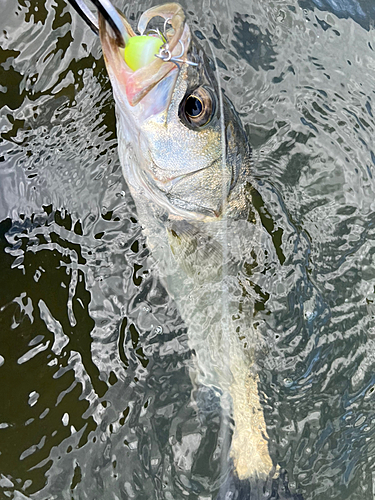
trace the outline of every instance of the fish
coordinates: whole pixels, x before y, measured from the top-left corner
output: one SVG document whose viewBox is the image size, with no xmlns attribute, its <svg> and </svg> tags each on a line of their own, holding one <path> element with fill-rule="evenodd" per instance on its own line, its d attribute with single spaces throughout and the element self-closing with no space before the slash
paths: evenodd
<svg viewBox="0 0 375 500">
<path fill-rule="evenodd" d="M 239 116 L 230 100 L 222 90 L 214 53 L 207 54 L 191 31 L 183 8 L 175 2 L 150 8 L 142 14 L 138 23 L 138 32 L 144 36 L 153 20 L 161 19 L 164 24 L 164 49 L 147 64 L 134 71 L 125 62 L 123 49 L 104 16 L 99 15 L 99 33 L 104 59 L 113 90 L 116 114 L 119 157 L 124 177 L 135 203 L 139 221 L 143 229 L 155 271 L 174 300 L 187 327 L 189 343 L 194 362 L 189 370 L 193 387 L 210 387 L 219 394 L 223 411 L 232 417 L 234 426 L 230 452 L 236 477 L 240 480 L 266 480 L 276 473 L 277 467 L 270 455 L 267 428 L 259 390 L 259 375 L 255 361 L 265 347 L 254 321 L 255 305 L 260 296 L 252 284 L 252 269 L 260 265 L 264 255 L 263 245 L 266 237 L 258 212 L 253 209 L 253 199 L 257 194 L 252 173 L 251 148 Z M 127 39 L 138 36 L 124 15 L 119 13 Z"/>
</svg>

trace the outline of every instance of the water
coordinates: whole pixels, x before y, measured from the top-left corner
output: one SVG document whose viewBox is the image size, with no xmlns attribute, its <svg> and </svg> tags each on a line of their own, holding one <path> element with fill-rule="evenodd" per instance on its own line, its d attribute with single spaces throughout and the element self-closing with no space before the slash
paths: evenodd
<svg viewBox="0 0 375 500">
<path fill-rule="evenodd" d="M 117 153 L 113 101 L 98 42 L 63 0 L 3 0 L 1 21 L 1 109 L 0 230 L 2 287 L 0 294 L 0 498 L 23 499 L 214 499 L 231 468 L 223 427 L 228 426 L 213 393 L 201 388 L 199 408 L 191 402 L 191 357 L 185 325 L 151 267 L 135 208 L 121 174 Z M 375 71 L 374 13 L 371 2 L 343 2 L 341 11 L 333 1 L 252 1 L 184 2 L 192 28 L 209 39 L 220 62 L 223 85 L 240 114 L 253 146 L 254 170 L 264 202 L 272 214 L 272 224 L 266 222 L 276 249 L 265 259 L 264 272 L 255 276 L 259 292 L 258 319 L 269 348 L 259 360 L 260 387 L 273 460 L 288 472 L 289 489 L 306 499 L 372 500 L 375 471 L 375 345 L 375 282 L 374 121 L 373 110 Z M 154 3 L 116 2 L 133 19 Z"/>
</svg>

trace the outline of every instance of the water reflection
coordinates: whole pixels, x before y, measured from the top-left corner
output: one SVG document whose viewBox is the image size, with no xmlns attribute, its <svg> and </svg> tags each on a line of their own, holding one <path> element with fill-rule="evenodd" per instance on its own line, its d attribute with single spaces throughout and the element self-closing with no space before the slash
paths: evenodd
<svg viewBox="0 0 375 500">
<path fill-rule="evenodd" d="M 5 498 L 166 498 L 215 498 L 221 484 L 229 485 L 231 465 L 228 455 L 231 427 L 230 417 L 222 414 L 217 396 L 207 388 L 195 388 L 195 403 L 191 398 L 192 385 L 188 374 L 192 356 L 183 322 L 152 268 L 132 200 L 120 172 L 116 149 L 115 122 L 111 93 L 97 41 L 63 1 L 3 2 L 0 58 L 1 92 L 0 246 L 3 284 L 0 295 L 0 374 L 2 383 L 0 413 L 0 490 Z M 375 289 L 374 262 L 373 106 L 374 54 L 369 3 L 360 3 L 366 20 L 344 19 L 328 1 L 314 4 L 276 2 L 219 2 L 195 6 L 189 15 L 192 25 L 210 40 L 220 60 L 225 89 L 241 115 L 254 149 L 254 172 L 260 183 L 252 201 L 270 238 L 254 249 L 264 260 L 249 259 L 247 272 L 259 298 L 256 317 L 267 348 L 257 363 L 272 458 L 288 471 L 288 488 L 306 499 L 372 499 L 372 477 L 374 466 L 374 307 Z M 132 20 L 151 5 L 150 1 L 134 4 L 119 3 Z"/>
<path fill-rule="evenodd" d="M 363 27 L 368 30 L 374 26 L 375 7 L 372 1 L 366 0 L 343 0 L 339 1 L 335 0 L 300 0 L 299 3 L 301 7 L 311 9 L 313 10 L 317 6 L 319 10 L 328 11 L 334 13 L 337 17 L 347 19 L 353 19 Z"/>
</svg>

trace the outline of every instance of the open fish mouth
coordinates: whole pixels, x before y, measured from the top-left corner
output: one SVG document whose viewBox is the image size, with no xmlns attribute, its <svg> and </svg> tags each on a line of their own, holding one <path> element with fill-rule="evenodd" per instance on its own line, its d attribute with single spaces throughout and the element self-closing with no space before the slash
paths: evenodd
<svg viewBox="0 0 375 500">
<path fill-rule="evenodd" d="M 135 33 L 124 15 L 118 11 L 118 18 L 122 23 L 124 29 L 123 44 L 117 33 L 117 37 L 103 15 L 99 13 L 99 33 L 106 65 L 112 81 L 116 81 L 120 91 L 126 95 L 129 105 L 134 107 L 160 82 L 171 72 L 178 73 L 178 64 L 173 59 L 185 63 L 190 41 L 190 32 L 185 22 L 185 15 L 181 6 L 175 3 L 171 3 L 152 8 L 143 13 L 138 22 L 138 28 L 139 36 Z M 164 34 L 154 30 L 152 35 L 161 37 L 163 42 L 159 54 L 154 54 L 150 62 L 137 69 L 132 69 L 126 61 L 124 55 L 124 50 L 132 37 L 143 37 L 148 33 L 147 29 L 150 22 L 154 17 L 160 17 L 164 19 Z"/>
</svg>

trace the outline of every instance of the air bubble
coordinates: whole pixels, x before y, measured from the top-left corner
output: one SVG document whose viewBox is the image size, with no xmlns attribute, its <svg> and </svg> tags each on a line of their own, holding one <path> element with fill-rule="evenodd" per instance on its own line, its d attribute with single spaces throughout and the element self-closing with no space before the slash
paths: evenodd
<svg viewBox="0 0 375 500">
<path fill-rule="evenodd" d="M 283 383 L 285 387 L 289 387 L 292 386 L 293 382 L 293 380 L 291 378 L 287 377 L 285 379 L 284 377 Z"/>
</svg>

